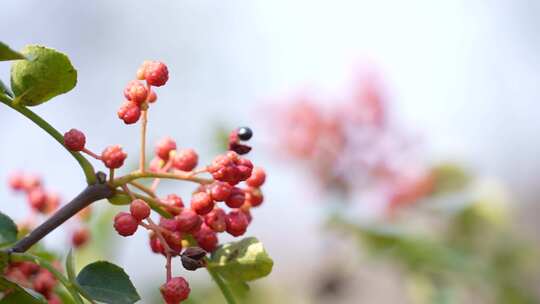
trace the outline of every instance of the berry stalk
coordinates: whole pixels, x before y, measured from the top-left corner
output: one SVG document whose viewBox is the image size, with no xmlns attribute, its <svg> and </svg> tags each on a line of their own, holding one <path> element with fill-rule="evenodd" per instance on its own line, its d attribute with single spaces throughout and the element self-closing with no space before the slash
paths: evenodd
<svg viewBox="0 0 540 304">
<path fill-rule="evenodd" d="M 145 178 L 155 178 L 170 179 L 190 181 L 201 184 L 211 184 L 214 180 L 198 177 L 196 177 L 191 174 L 184 172 L 169 173 L 161 172 L 133 172 L 129 174 L 118 178 L 113 181 L 113 186 L 117 187 L 138 179 Z"/>
<path fill-rule="evenodd" d="M 146 109 L 142 110 L 141 135 L 141 140 L 140 161 L 140 172 L 143 173 L 145 172 L 146 158 L 146 138 L 148 119 L 148 111 L 149 110 Z"/>
<path fill-rule="evenodd" d="M 160 240 L 162 244 L 165 249 L 166 259 L 166 282 L 170 281 L 172 277 L 172 265 L 171 261 L 172 257 L 171 254 L 173 251 L 168 244 L 160 229 L 158 225 L 155 224 L 151 218 L 147 218 L 148 226 L 156 235 Z"/>
<path fill-rule="evenodd" d="M 155 190 L 149 188 L 142 184 L 135 181 L 130 181 L 129 184 L 145 193 L 151 197 L 153 198 L 157 198 L 157 195 L 155 194 Z"/>
</svg>

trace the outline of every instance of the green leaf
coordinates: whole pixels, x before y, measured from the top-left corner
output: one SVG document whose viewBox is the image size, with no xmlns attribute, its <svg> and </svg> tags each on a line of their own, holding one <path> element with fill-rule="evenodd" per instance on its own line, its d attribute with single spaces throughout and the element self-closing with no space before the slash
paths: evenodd
<svg viewBox="0 0 540 304">
<path fill-rule="evenodd" d="M 471 274 L 476 273 L 480 273 L 479 266 L 472 257 L 461 250 L 452 247 L 435 239 L 422 235 L 415 235 L 404 232 L 397 227 L 391 226 L 363 226 L 348 222 L 339 218 L 334 218 L 331 223 L 331 227 L 345 231 L 357 237 L 361 244 L 375 257 L 380 258 L 385 257 L 401 264 L 410 270 L 416 272 L 424 272 L 428 273 L 441 272 L 459 272 Z"/>
<path fill-rule="evenodd" d="M 245 282 L 237 281 L 227 281 L 226 283 L 230 289 L 237 299 L 246 299 L 248 295 L 250 290 L 250 286 Z"/>
<path fill-rule="evenodd" d="M 88 265 L 81 270 L 76 279 L 81 288 L 85 290 L 94 300 L 106 303 L 123 304 L 129 304 L 137 302 L 140 298 L 128 275 L 124 271 L 123 269 L 111 263 L 104 261 L 99 261 Z"/>
<path fill-rule="evenodd" d="M 23 60 L 14 62 L 11 69 L 11 87 L 16 97 L 15 101 L 26 106 L 35 106 L 45 102 L 58 95 L 66 93 L 75 87 L 77 80 L 77 72 L 66 55 L 53 49 L 42 46 L 34 45 L 30 45 L 25 47 L 21 52 L 32 60 Z"/>
<path fill-rule="evenodd" d="M 15 283 L 8 280 L 4 277 L 0 277 L 0 291 L 6 295 L 0 300 L 0 304 L 18 304 L 22 303 L 27 304 L 47 304 L 47 302 L 43 296 L 32 290 L 24 288 Z"/>
<path fill-rule="evenodd" d="M 109 203 L 113 204 L 114 205 L 126 205 L 130 204 L 132 200 L 130 196 L 126 194 L 120 193 L 118 193 L 113 196 L 109 198 L 108 199 Z"/>
<path fill-rule="evenodd" d="M 253 237 L 249 237 L 237 242 L 226 243 L 219 248 L 213 253 L 209 266 L 215 269 L 225 279 L 229 281 L 234 281 L 245 282 L 255 280 L 266 276 L 270 274 L 273 266 L 273 261 L 269 256 L 264 248 L 262 243 L 257 239 Z"/>
<path fill-rule="evenodd" d="M 0 94 L 6 95 L 10 97 L 13 97 L 13 94 L 9 88 L 4 84 L 2 80 L 0 80 Z"/>
<path fill-rule="evenodd" d="M 0 212 L 0 246 L 4 246 L 8 244 L 10 244 L 16 241 L 17 239 L 17 227 L 11 218 Z"/>
<path fill-rule="evenodd" d="M 13 60 L 26 59 L 24 55 L 18 52 L 13 50 L 8 46 L 0 41 L 0 61 L 8 61 Z"/>
</svg>

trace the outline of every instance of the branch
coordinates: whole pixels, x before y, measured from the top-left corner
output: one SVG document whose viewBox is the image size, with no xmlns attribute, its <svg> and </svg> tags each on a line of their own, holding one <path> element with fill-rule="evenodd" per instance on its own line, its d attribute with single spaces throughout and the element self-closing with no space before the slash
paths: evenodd
<svg viewBox="0 0 540 304">
<path fill-rule="evenodd" d="M 182 180 L 189 181 L 201 184 L 211 184 L 214 180 L 194 176 L 192 173 L 188 172 L 179 171 L 175 173 L 155 172 L 134 172 L 118 178 L 114 179 L 112 183 L 113 187 L 118 187 L 124 184 L 134 181 L 138 179 L 147 178 L 158 178 L 167 179 Z"/>
<path fill-rule="evenodd" d="M 96 177 L 98 183 L 89 185 L 77 196 L 70 202 L 64 206 L 43 223 L 32 231 L 26 236 L 17 242 L 10 250 L 10 252 L 26 252 L 31 247 L 59 226 L 69 219 L 74 216 L 80 211 L 94 202 L 113 196 L 115 190 L 106 183 L 106 177 L 104 173 L 97 172 Z"/>
</svg>

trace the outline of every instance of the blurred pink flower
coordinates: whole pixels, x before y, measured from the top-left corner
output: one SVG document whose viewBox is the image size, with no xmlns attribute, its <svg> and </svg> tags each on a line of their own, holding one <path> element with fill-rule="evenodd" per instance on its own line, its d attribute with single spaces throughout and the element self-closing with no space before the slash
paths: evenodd
<svg viewBox="0 0 540 304">
<path fill-rule="evenodd" d="M 353 89 L 353 93 L 342 102 L 335 102 L 339 98 L 325 97 L 319 95 L 304 93 L 288 99 L 287 103 L 272 107 L 274 112 L 272 129 L 276 146 L 294 160 L 304 161 L 323 186 L 333 190 L 344 191 L 351 196 L 369 190 L 377 189 L 384 198 L 389 209 L 416 201 L 430 193 L 433 184 L 429 169 L 423 162 L 419 152 L 420 142 L 408 133 L 392 119 L 387 108 L 388 104 L 385 92 L 378 77 L 372 74 L 359 78 Z"/>
</svg>

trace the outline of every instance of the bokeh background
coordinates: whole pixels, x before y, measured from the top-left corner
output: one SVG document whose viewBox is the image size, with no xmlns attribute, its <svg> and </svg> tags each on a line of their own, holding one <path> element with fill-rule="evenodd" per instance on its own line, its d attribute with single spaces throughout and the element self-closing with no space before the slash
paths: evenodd
<svg viewBox="0 0 540 304">
<path fill-rule="evenodd" d="M 265 191 L 265 205 L 254 213 L 255 221 L 248 232 L 263 241 L 275 261 L 274 271 L 269 278 L 254 285 L 274 303 L 315 303 L 314 296 L 333 246 L 351 246 L 333 243 L 343 236 L 324 233 L 324 222 L 330 212 L 314 187 L 313 178 L 301 165 L 283 156 L 272 127 L 280 121 L 269 121 L 264 112 L 275 104 L 285 105 L 290 94 L 315 87 L 338 95 L 349 90 L 355 74 L 374 69 L 384 81 L 392 112 L 419 136 L 429 161 L 451 160 L 460 164 L 480 179 L 489 181 L 490 190 L 510 204 L 511 217 L 519 235 L 533 244 L 538 243 L 538 183 L 540 179 L 539 144 L 537 137 L 539 123 L 540 39 L 538 34 L 540 3 L 533 1 L 342 1 L 336 2 L 312 1 L 100 1 L 84 2 L 3 0 L 0 12 L 0 39 L 17 49 L 31 43 L 47 45 L 67 53 L 78 70 L 78 85 L 75 90 L 35 109 L 61 131 L 74 127 L 86 131 L 90 147 L 96 150 L 113 143 L 121 143 L 132 155 L 136 155 L 138 128 L 124 126 L 115 115 L 122 100 L 122 91 L 143 59 L 158 59 L 168 63 L 171 81 L 159 91 L 159 101 L 150 114 L 149 136 L 152 143 L 166 134 L 174 137 L 180 146 L 193 147 L 200 151 L 202 160 L 210 161 L 218 150 L 216 131 L 243 125 L 253 126 L 255 133 L 253 160 L 265 167 L 269 176 Z M 40 130 L 5 107 L 0 113 L 3 130 L 0 134 L 0 180 L 5 181 L 11 171 L 21 169 L 41 174 L 49 186 L 68 198 L 77 194 L 84 182 L 77 166 L 61 148 Z M 353 263 L 358 271 L 354 276 L 354 295 L 346 294 L 338 303 L 414 303 L 404 297 L 404 288 L 390 265 L 354 262 L 355 257 L 344 256 L 342 263 Z M 125 239 L 112 235 L 104 246 L 117 247 L 101 254 L 124 266 L 144 296 L 150 297 L 161 278 L 162 259 L 147 250 L 147 237 L 141 233 L 134 238 Z M 16 218 L 25 215 L 24 202 L 2 186 L 0 190 L 1 210 Z M 65 232 L 57 231 L 46 240 L 49 245 L 61 251 L 68 245 Z M 0 78 L 9 80 L 9 63 L 0 64 Z M 208 279 L 204 274 L 191 275 L 203 288 Z M 177 191 L 190 191 L 185 186 Z"/>
</svg>

